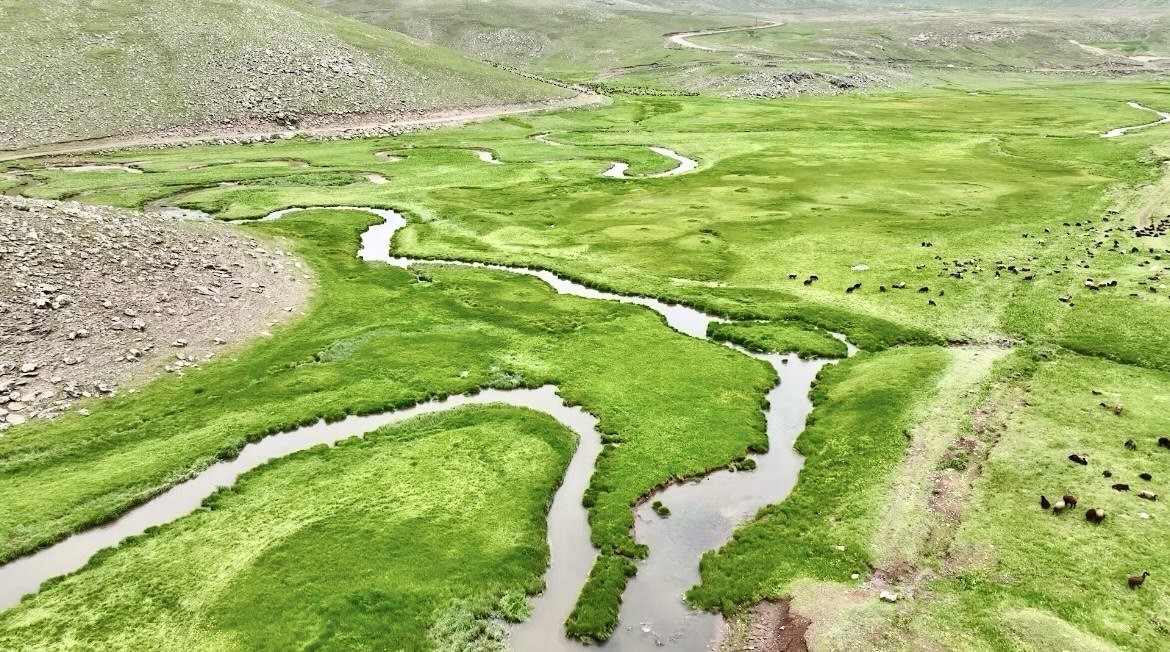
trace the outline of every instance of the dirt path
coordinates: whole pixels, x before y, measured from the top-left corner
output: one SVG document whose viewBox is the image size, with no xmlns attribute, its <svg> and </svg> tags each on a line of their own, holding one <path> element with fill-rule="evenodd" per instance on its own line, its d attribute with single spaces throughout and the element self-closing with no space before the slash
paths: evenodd
<svg viewBox="0 0 1170 652">
<path fill-rule="evenodd" d="M 1075 40 L 1069 39 L 1069 43 L 1087 52 L 1098 56 L 1123 59 L 1146 65 L 1160 61 L 1170 60 L 1170 57 L 1150 55 L 1140 55 L 1130 56 L 1119 52 L 1081 43 Z"/>
<path fill-rule="evenodd" d="M 206 144 L 222 140 L 241 140 L 287 138 L 297 136 L 373 135 L 401 128 L 450 126 L 489 120 L 498 117 L 549 110 L 599 105 L 608 101 L 605 96 L 590 92 L 581 92 L 574 97 L 559 100 L 434 111 L 407 117 L 397 114 L 380 113 L 342 116 L 318 116 L 306 119 L 304 126 L 288 129 L 265 123 L 243 123 L 232 125 L 207 125 L 142 134 L 119 136 L 68 142 L 0 152 L 0 162 L 51 156 L 76 155 L 115 150 Z"/>
<path fill-rule="evenodd" d="M 664 35 L 669 43 L 685 48 L 714 52 L 736 51 L 732 49 L 700 45 L 689 41 L 690 38 L 735 32 L 750 31 L 772 28 L 783 25 L 783 22 L 771 22 L 760 25 L 725 28 L 688 32 L 672 33 Z"/>
</svg>

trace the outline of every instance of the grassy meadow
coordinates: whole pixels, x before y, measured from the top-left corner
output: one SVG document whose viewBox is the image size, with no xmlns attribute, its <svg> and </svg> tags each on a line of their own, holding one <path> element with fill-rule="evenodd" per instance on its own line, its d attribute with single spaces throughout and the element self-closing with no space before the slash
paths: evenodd
<svg viewBox="0 0 1170 652">
<path fill-rule="evenodd" d="M 695 606 L 731 613 L 815 581 L 846 592 L 875 577 L 893 587 L 929 587 L 892 606 L 866 601 L 867 642 L 896 650 L 907 622 L 925 646 L 954 639 L 973 650 L 1092 640 L 1134 649 L 1157 649 L 1165 625 L 1152 614 L 1170 595 L 1156 583 L 1166 545 L 1150 533 L 1160 503 L 1141 504 L 1152 520 L 1125 519 L 1137 497 L 1113 495 L 1099 475 L 1098 457 L 1118 474 L 1138 471 L 1119 441 L 1140 434 L 1139 455 L 1155 455 L 1149 440 L 1164 425 L 1157 409 L 1170 359 L 1170 294 L 1161 283 L 1161 239 L 1136 238 L 1125 229 L 1145 207 L 1143 188 L 1162 177 L 1164 127 L 1103 140 L 1100 133 L 1153 116 L 1124 106 L 1128 99 L 1170 110 L 1170 86 L 1143 80 L 1092 84 L 1035 78 L 1030 85 L 975 91 L 953 89 L 766 102 L 673 97 L 625 97 L 602 109 L 541 114 L 389 138 L 319 142 L 295 139 L 263 144 L 130 152 L 108 156 L 146 173 L 51 171 L 39 160 L 13 165 L 23 195 L 134 207 L 160 202 L 242 220 L 287 207 L 356 205 L 393 208 L 409 218 L 394 240 L 395 252 L 426 258 L 517 264 L 546 269 L 595 287 L 685 303 L 734 320 L 713 326 L 711 336 L 758 350 L 840 357 L 845 346 L 817 329 L 843 332 L 864 352 L 824 371 L 813 392 L 815 411 L 796 447 L 807 458 L 797 489 L 702 560 L 702 582 L 687 595 Z M 642 308 L 558 295 L 534 278 L 432 264 L 401 270 L 354 259 L 359 234 L 374 218 L 353 212 L 320 210 L 242 227 L 285 240 L 307 261 L 320 288 L 308 316 L 228 359 L 91 406 L 93 414 L 13 429 L 0 440 L 0 559 L 10 559 L 112 516 L 253 439 L 323 417 L 375 412 L 484 387 L 558 385 L 563 397 L 597 415 L 607 442 L 585 500 L 600 558 L 567 627 L 576 637 L 600 640 L 613 628 L 622 589 L 645 550 L 631 537 L 632 505 L 658 484 L 718 468 L 765 442 L 761 404 L 776 375 L 767 366 L 722 346 L 682 336 Z M 284 466 L 337 463 L 337 483 L 351 482 L 339 451 L 309 453 L 259 471 L 210 509 L 140 539 L 0 619 L 0 640 L 35 642 L 62 612 L 44 612 L 52 594 L 76 609 L 123 609 L 84 592 L 103 573 L 170 550 L 179 535 L 199 540 L 203 522 L 228 527 L 234 501 L 278 500 L 308 508 L 312 499 L 281 491 Z M 906 514 L 939 477 L 958 483 L 956 517 L 927 514 L 896 533 L 903 572 L 888 572 L 890 552 L 875 539 L 892 514 Z M 528 543 L 525 557 L 505 573 L 475 568 L 480 601 L 466 608 L 481 616 L 499 605 L 499 596 L 533 589 L 544 557 Z M 450 596 L 448 576 L 411 578 L 427 594 L 403 600 L 405 640 L 443 647 L 423 638 Z M 1039 510 L 1038 493 L 1066 491 L 1103 504 L 1112 517 L 1096 529 L 1075 512 L 1058 519 Z M 239 599 L 266 596 L 290 559 L 276 552 L 231 585 Z M 297 612 L 288 643 L 343 634 L 322 626 L 312 604 L 286 612 L 278 600 L 269 615 Z M 700 163 L 690 175 L 647 179 L 676 165 L 649 147 L 668 147 Z M 560 458 L 552 451 L 541 469 L 529 469 L 531 498 L 546 495 Z M 994 366 L 971 366 L 973 351 L 1016 347 Z M 1090 388 L 1116 395 L 1127 407 L 1120 418 L 1101 408 Z M 1143 593 L 1127 593 L 1123 573 L 1143 570 L 1154 572 Z M 214 619 L 234 646 L 252 624 Z M 323 605 L 341 604 L 340 588 L 313 583 Z M 359 530 L 393 542 L 398 520 Z M 631 180 L 601 177 L 614 160 L 629 163 Z M 1072 451 L 1095 459 L 1087 471 L 1066 461 Z M 325 554 L 298 538 L 299 561 Z M 1085 278 L 1116 279 L 1116 285 L 1086 288 Z M 525 511 L 529 541 L 542 523 Z M 985 418 L 1006 424 L 1003 431 L 974 425 Z M 483 163 L 474 151 L 490 151 L 502 164 Z M 1156 487 L 1161 462 L 1148 458 Z M 920 484 L 902 492 L 903 475 Z"/>
<path fill-rule="evenodd" d="M 512 407 L 488 406 L 459 409 L 418 418 L 345 441 L 333 448 L 320 446 L 274 461 L 241 477 L 234 487 L 215 494 L 196 512 L 99 555 L 84 570 L 55 582 L 17 608 L 0 615 L 0 649 L 220 649 L 460 649 L 478 639 L 499 640 L 480 620 L 492 614 L 516 621 L 526 616 L 524 595 L 539 592 L 548 558 L 545 512 L 575 447 L 576 436 L 547 415 Z"/>
</svg>

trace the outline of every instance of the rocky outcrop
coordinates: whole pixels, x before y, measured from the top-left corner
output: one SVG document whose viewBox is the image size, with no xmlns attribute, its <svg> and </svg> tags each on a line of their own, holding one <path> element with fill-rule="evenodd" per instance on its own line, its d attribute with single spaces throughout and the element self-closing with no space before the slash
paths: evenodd
<svg viewBox="0 0 1170 652">
<path fill-rule="evenodd" d="M 302 310 L 311 282 L 307 269 L 291 255 L 234 227 L 212 223 L 179 222 L 158 216 L 75 204 L 0 197 L 0 431 L 36 418 L 50 418 L 75 407 L 77 400 L 108 395 L 156 373 L 179 373 L 214 357 L 218 347 L 247 338 Z"/>
</svg>

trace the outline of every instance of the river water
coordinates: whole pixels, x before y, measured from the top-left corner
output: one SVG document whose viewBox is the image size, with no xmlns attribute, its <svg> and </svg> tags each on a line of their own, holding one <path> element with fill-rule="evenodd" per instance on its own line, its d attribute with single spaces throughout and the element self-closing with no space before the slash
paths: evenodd
<svg viewBox="0 0 1170 652">
<path fill-rule="evenodd" d="M 164 524 L 188 514 L 220 486 L 230 486 L 239 475 L 270 460 L 323 443 L 330 444 L 414 416 L 470 404 L 503 403 L 531 408 L 549 414 L 578 434 L 580 443 L 551 506 L 548 517 L 551 563 L 546 575 L 547 591 L 534 598 L 532 618 L 510 629 L 511 644 L 515 650 L 580 650 L 585 647 L 564 637 L 563 625 L 598 553 L 591 545 L 586 511 L 580 504 L 601 447 L 594 417 L 580 409 L 566 406 L 551 386 L 533 390 L 492 390 L 453 397 L 379 415 L 349 418 L 332 424 L 319 423 L 266 438 L 248 446 L 233 460 L 218 463 L 108 524 L 82 533 L 0 567 L 0 608 L 11 607 L 46 580 L 81 568 L 92 555 L 152 526 Z M 754 456 L 758 469 L 748 472 L 718 471 L 698 481 L 672 485 L 652 496 L 636 509 L 635 538 L 651 550 L 626 590 L 618 629 L 603 649 L 621 651 L 647 650 L 665 646 L 673 650 L 701 652 L 711 648 L 720 624 L 719 616 L 691 610 L 683 601 L 683 593 L 697 582 L 700 555 L 725 543 L 737 526 L 750 519 L 761 507 L 784 500 L 795 484 L 803 459 L 791 448 L 810 411 L 809 389 L 826 360 L 804 361 L 795 356 L 743 353 L 771 363 L 782 380 L 768 393 L 767 430 L 770 453 Z M 423 260 L 391 255 L 392 236 L 407 223 L 401 214 L 388 209 L 336 206 L 320 208 L 369 212 L 384 219 L 363 233 L 358 254 L 364 260 L 402 267 L 428 262 L 507 271 L 541 278 L 559 293 L 644 306 L 659 313 L 672 329 L 705 340 L 708 324 L 720 319 L 691 308 L 644 297 L 622 295 L 591 289 L 544 270 L 477 263 Z M 672 510 L 669 518 L 658 518 L 649 505 L 659 499 Z M 261 219 L 268 221 L 313 208 L 293 208 L 275 212 Z"/>
</svg>

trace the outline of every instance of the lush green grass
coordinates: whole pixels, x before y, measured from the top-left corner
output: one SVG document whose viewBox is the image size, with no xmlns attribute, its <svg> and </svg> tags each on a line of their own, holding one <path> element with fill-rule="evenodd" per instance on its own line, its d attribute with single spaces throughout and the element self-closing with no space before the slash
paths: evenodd
<svg viewBox="0 0 1170 652">
<path fill-rule="evenodd" d="M 1170 451 L 1157 447 L 1156 439 L 1170 431 L 1166 397 L 1170 395 L 1170 374 L 1063 353 L 1048 361 L 1039 360 L 1034 372 L 1017 383 L 1026 388 L 1025 403 L 1010 409 L 1007 425 L 975 485 L 975 494 L 958 530 L 945 574 L 924 586 L 926 599 L 917 601 L 905 616 L 917 635 L 955 649 L 1103 649 L 1164 650 L 1170 625 L 1165 615 L 1170 604 L 1166 581 L 1170 574 L 1163 520 L 1169 517 L 1162 502 L 1147 502 L 1134 495 L 1143 488 L 1161 494 L 1170 471 Z M 1039 509 L 1040 494 L 1056 497 L 1069 493 L 1079 497 L 1078 507 L 1058 517 Z M 1142 590 L 1130 591 L 1125 578 L 1146 569 L 1152 573 Z M 1104 507 L 1107 519 L 1099 526 L 1084 520 L 1086 508 Z M 1066 455 L 1075 452 L 1085 454 L 1091 462 L 1086 468 L 1069 462 Z M 1120 417 L 1098 405 L 1103 400 L 1125 404 Z M 1109 487 L 1116 482 L 1131 484 L 1131 492 L 1116 492 Z M 1127 450 L 1122 443 L 1131 437 L 1139 444 L 1136 451 Z M 1153 473 L 1152 483 L 1137 478 L 1140 472 Z M 1106 468 L 1114 477 L 1101 477 Z"/>
<path fill-rule="evenodd" d="M 206 501 L 203 509 L 99 555 L 86 568 L 52 585 L 0 617 L 0 647 L 7 649 L 362 649 L 450 649 L 459 634 L 487 645 L 489 627 L 475 621 L 495 613 L 516 621 L 526 615 L 522 595 L 539 592 L 548 558 L 545 512 L 575 447 L 576 436 L 547 415 L 511 407 L 468 407 L 404 422 L 330 448 L 321 446 L 268 463 Z M 436 621 L 456 617 L 463 622 L 448 623 L 432 634 Z"/>
<path fill-rule="evenodd" d="M 129 153 L 118 158 L 137 162 L 150 174 L 38 172 L 46 184 L 27 188 L 29 195 L 136 204 L 170 191 L 183 206 L 219 211 L 226 217 L 252 217 L 289 205 L 367 204 L 399 208 L 412 218 L 395 245 L 413 255 L 541 266 L 598 287 L 686 302 L 738 319 L 796 319 L 848 334 L 865 349 L 948 340 L 980 341 L 1063 328 L 1067 314 L 1050 308 L 1059 291 L 1043 297 L 1036 288 L 1082 248 L 1079 239 L 1060 237 L 1062 223 L 1100 216 L 1106 188 L 1152 179 L 1159 168 L 1141 155 L 1162 133 L 1161 127 L 1111 141 L 1096 137 L 1110 127 L 1148 117 L 1125 107 L 1120 98 L 1136 98 L 1155 106 L 1170 103 L 1170 93 L 1158 85 L 1119 83 L 1104 89 L 1082 83 L 980 93 L 941 91 L 852 98 L 811 98 L 782 103 L 717 101 L 699 98 L 627 98 L 604 110 L 565 112 L 390 139 L 328 143 L 292 141 L 264 145 Z M 622 181 L 598 177 L 612 160 L 629 160 L 634 173 L 661 171 L 675 165 L 643 146 L 665 144 L 701 162 L 699 172 L 672 178 Z M 385 174 L 391 183 L 329 185 L 338 175 Z M 1013 274 L 994 277 L 996 261 L 1034 268 L 1035 282 Z M 490 148 L 506 165 L 483 165 L 469 149 Z M 309 185 L 258 184 L 259 179 L 293 177 Z M 961 280 L 948 275 L 964 260 L 976 261 Z M 565 146 L 551 146 L 529 137 L 546 131 Z M 405 159 L 390 164 L 372 155 L 390 149 Z M 249 182 L 236 188 L 215 185 L 238 176 Z M 289 159 L 305 161 L 309 168 L 289 168 Z M 814 273 L 821 279 L 806 287 L 801 281 Z M 864 283 L 858 292 L 844 293 L 855 282 Z"/>
<path fill-rule="evenodd" d="M 4 560 L 111 517 L 219 457 L 231 455 L 248 441 L 319 419 L 378 412 L 483 387 L 558 385 L 563 397 L 596 413 L 608 441 L 589 489 L 594 542 L 607 553 L 642 554 L 631 538 L 633 502 L 670 478 L 692 476 L 722 466 L 765 441 L 760 400 L 775 379 L 771 368 L 735 352 L 670 331 L 657 314 L 632 306 L 560 296 L 538 280 L 507 273 L 444 267 L 423 267 L 425 275 L 362 262 L 354 256 L 359 233 L 373 220 L 367 214 L 322 210 L 255 227 L 289 238 L 315 270 L 320 288 L 308 317 L 238 356 L 177 378 L 159 380 L 136 393 L 94 403 L 92 417 L 73 416 L 10 431 L 0 442 L 0 499 L 6 505 L 0 520 Z"/>
<path fill-rule="evenodd" d="M 147 173 L 36 171 L 27 194 L 136 205 L 161 197 L 233 218 L 259 216 L 285 206 L 364 205 L 398 208 L 411 219 L 394 246 L 411 255 L 546 267 L 596 287 L 681 301 L 742 321 L 797 322 L 844 333 L 870 353 L 830 371 L 816 391 L 818 412 L 799 445 L 809 460 L 796 493 L 703 563 L 704 582 L 690 597 L 706 608 L 738 608 L 802 575 L 835 580 L 864 569 L 883 487 L 903 451 L 913 409 L 926 402 L 946 354 L 936 348 L 895 345 L 1029 338 L 1039 345 L 1056 343 L 1151 366 L 1166 366 L 1170 353 L 1142 347 L 1170 318 L 1146 303 L 1108 305 L 1106 291 L 1082 297 L 1071 311 L 1055 297 L 1081 280 L 1070 269 L 1087 242 L 1061 224 L 1101 216 L 1107 188 L 1154 179 L 1160 167 L 1147 150 L 1164 136 L 1161 127 L 1111 141 L 1098 133 L 1146 116 L 1123 108 L 1122 97 L 1160 107 L 1170 101 L 1163 87 L 1138 82 L 1098 86 L 1048 83 L 975 95 L 947 90 L 848 99 L 814 98 L 782 103 L 718 101 L 704 98 L 626 98 L 603 110 L 525 116 L 456 130 L 359 141 L 316 143 L 296 139 L 272 144 L 124 153 L 113 158 L 138 164 Z M 318 417 L 377 411 L 490 385 L 558 384 L 564 396 L 599 415 L 607 445 L 586 498 L 600 559 L 568 626 L 580 636 L 601 639 L 612 629 L 630 558 L 645 553 L 630 537 L 632 503 L 658 483 L 720 467 L 763 440 L 759 401 L 774 378 L 770 369 L 723 348 L 670 332 L 657 316 L 637 308 L 555 295 L 540 282 L 503 273 L 435 266 L 411 272 L 361 264 L 352 254 L 368 216 L 318 211 L 252 227 L 292 239 L 317 273 L 322 290 L 309 317 L 238 357 L 95 406 L 93 416 L 16 429 L 0 441 L 0 527 L 7 559 L 109 516 L 247 441 Z M 612 160 L 628 160 L 634 174 L 668 170 L 674 163 L 645 148 L 666 145 L 701 162 L 697 173 L 670 178 L 621 181 L 598 177 Z M 1083 274 L 1138 282 L 1122 255 L 1101 253 Z M 1033 280 L 996 268 L 999 262 L 1035 269 Z M 482 164 L 470 150 L 490 149 L 505 165 Z M 384 186 L 358 180 L 368 172 L 388 177 Z M 391 163 L 373 155 L 381 150 L 404 157 Z M 560 147 L 530 138 L 547 131 Z M 962 280 L 948 275 L 967 259 Z"/>
<path fill-rule="evenodd" d="M 598 558 L 566 623 L 566 632 L 571 636 L 588 643 L 605 642 L 617 628 L 622 595 L 629 579 L 636 574 L 637 567 L 626 555 L 603 554 Z"/>
<path fill-rule="evenodd" d="M 708 328 L 708 335 L 715 340 L 735 343 L 752 351 L 764 353 L 797 353 L 803 358 L 844 358 L 848 351 L 845 343 L 834 338 L 824 331 L 811 328 L 797 323 L 775 322 L 712 322 Z"/>
<path fill-rule="evenodd" d="M 755 521 L 737 530 L 732 540 L 718 551 L 706 554 L 700 564 L 702 583 L 688 592 L 688 600 L 699 607 L 734 612 L 767 597 L 782 597 L 788 583 L 801 576 L 845 581 L 853 573 L 864 572 L 872 558 L 869 544 L 891 475 L 907 448 L 907 434 L 917 407 L 929 401 L 948 356 L 945 350 L 935 347 L 896 348 L 879 354 L 863 354 L 824 369 L 812 393 L 815 407 L 795 448 L 807 458 L 796 490 L 782 503 L 762 509 Z"/>
</svg>

